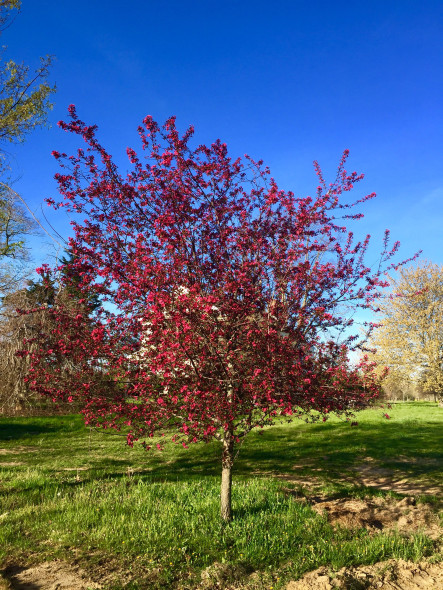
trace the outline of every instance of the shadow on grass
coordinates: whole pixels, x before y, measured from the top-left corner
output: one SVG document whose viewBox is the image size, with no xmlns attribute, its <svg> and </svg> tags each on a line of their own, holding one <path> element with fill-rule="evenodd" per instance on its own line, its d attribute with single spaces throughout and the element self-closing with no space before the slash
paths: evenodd
<svg viewBox="0 0 443 590">
<path fill-rule="evenodd" d="M 85 430 L 83 419 L 80 415 L 73 414 L 71 415 L 49 416 L 37 417 L 18 417 L 8 418 L 0 416 L 0 441 L 6 441 L 24 439 L 37 436 L 44 434 L 48 434 L 60 437 L 65 434 L 70 434 L 74 433 L 83 434 Z"/>
<path fill-rule="evenodd" d="M 310 425 L 301 425 L 297 427 L 275 427 L 264 431 L 262 435 L 251 433 L 247 438 L 234 465 L 235 475 L 251 476 L 260 472 L 281 475 L 295 473 L 317 475 L 326 479 L 340 478 L 345 471 L 352 471 L 365 461 L 374 461 L 377 466 L 402 470 L 407 476 L 416 477 L 422 475 L 441 476 L 443 465 L 443 435 L 441 423 L 436 422 L 404 424 L 400 423 L 383 422 L 379 424 L 362 424 L 352 428 L 349 423 Z M 214 444 L 192 448 L 188 451 L 182 451 L 166 463 L 157 457 L 146 458 L 151 471 L 151 475 L 166 480 L 188 479 L 191 475 L 219 475 L 221 470 L 221 446 Z"/>
<path fill-rule="evenodd" d="M 58 431 L 58 427 L 47 424 L 37 424 L 33 423 L 31 424 L 12 422 L 2 422 L 0 425 L 0 441 L 6 441 L 24 439 L 37 436 L 48 433 L 54 433 Z"/>
<path fill-rule="evenodd" d="M 41 590 L 40 584 L 35 584 L 28 581 L 23 583 L 18 580 L 17 578 L 21 573 L 25 572 L 27 568 L 16 565 L 9 565 L 5 570 L 0 570 L 0 574 L 1 574 L 7 579 L 12 590 Z"/>
<path fill-rule="evenodd" d="M 443 435 L 441 423 L 415 423 L 411 424 L 388 422 L 372 424 L 360 424 L 355 428 L 346 423 L 334 424 L 311 425 L 309 431 L 305 427 L 291 431 L 286 428 L 265 431 L 260 445 L 254 437 L 243 449 L 239 467 L 243 470 L 255 466 L 264 471 L 268 470 L 280 473 L 290 473 L 294 471 L 324 473 L 332 475 L 336 472 L 339 476 L 343 471 L 355 469 L 363 463 L 373 462 L 379 467 L 397 468 L 413 476 L 441 473 L 443 465 L 443 454 L 442 449 Z"/>
<path fill-rule="evenodd" d="M 363 463 L 371 461 L 378 467 L 401 471 L 408 477 L 428 476 L 437 479 L 441 474 L 443 463 L 443 431 L 441 420 L 418 420 L 363 422 L 354 427 L 345 422 L 330 422 L 319 424 L 296 423 L 289 425 L 277 425 L 263 431 L 261 435 L 256 431 L 249 434 L 240 450 L 239 455 L 234 465 L 234 476 L 254 477 L 259 473 L 281 475 L 293 474 L 318 477 L 324 481 L 339 480 L 345 472 L 350 473 Z M 221 444 L 216 442 L 206 444 L 190 445 L 189 451 L 177 446 L 162 453 L 149 451 L 144 454 L 127 449 L 118 456 L 120 446 L 113 444 L 105 434 L 93 442 L 92 453 L 83 447 L 77 448 L 73 438 L 70 449 L 69 435 L 75 433 L 79 441 L 86 440 L 90 434 L 83 425 L 81 416 L 66 416 L 43 419 L 0 420 L 0 440 L 12 440 L 17 441 L 49 433 L 60 442 L 52 452 L 62 457 L 64 451 L 67 457 L 89 464 L 88 470 L 83 472 L 81 479 L 85 482 L 97 477 L 105 479 L 126 477 L 132 469 L 134 478 L 171 482 L 191 480 L 208 476 L 219 476 L 221 472 Z M 97 443 L 103 443 L 103 448 L 96 447 Z"/>
</svg>

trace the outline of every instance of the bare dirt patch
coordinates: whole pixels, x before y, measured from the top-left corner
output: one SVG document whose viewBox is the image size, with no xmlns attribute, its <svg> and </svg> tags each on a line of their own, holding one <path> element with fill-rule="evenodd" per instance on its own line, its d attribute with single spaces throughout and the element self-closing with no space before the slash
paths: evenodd
<svg viewBox="0 0 443 590">
<path fill-rule="evenodd" d="M 419 479 L 401 469 L 395 469 L 379 466 L 378 461 L 370 457 L 365 457 L 360 464 L 349 467 L 349 471 L 337 476 L 335 472 L 332 479 L 361 486 L 408 495 L 433 495 L 438 496 L 443 495 L 443 486 L 431 478 L 424 477 Z M 257 475 L 274 477 L 313 490 L 319 488 L 325 482 L 317 477 L 317 472 L 328 475 L 328 467 L 331 457 L 323 456 L 324 467 L 316 467 L 314 462 L 310 459 L 302 460 L 292 466 L 291 471 L 286 474 L 276 473 L 271 471 L 265 472 L 255 471 Z M 395 459 L 400 466 L 414 465 L 418 463 L 431 467 L 431 471 L 435 471 L 434 467 L 439 465 L 439 460 L 434 458 L 413 458 L 401 455 Z M 306 474 L 307 469 L 311 474 Z M 300 473 L 303 469 L 304 473 Z"/>
<path fill-rule="evenodd" d="M 87 575 L 82 569 L 77 566 L 60 561 L 53 561 L 26 568 L 16 566 L 8 568 L 5 572 L 5 577 L 9 580 L 12 590 L 97 590 L 101 588 L 100 585 L 88 579 Z"/>
<path fill-rule="evenodd" d="M 255 475 L 262 477 L 271 477 L 304 487 L 308 488 L 312 490 L 319 489 L 322 484 L 320 480 L 317 477 L 308 475 L 303 476 L 295 473 L 285 474 L 278 473 L 271 471 L 263 471 L 257 470 L 252 472 L 254 476 Z"/>
<path fill-rule="evenodd" d="M 372 464 L 365 463 L 351 468 L 357 472 L 354 482 L 367 487 L 404 494 L 415 494 L 440 495 L 443 491 L 443 487 L 424 481 L 411 480 L 401 473 L 395 473 L 391 469 L 379 467 Z"/>
<path fill-rule="evenodd" d="M 397 530 L 401 533 L 408 534 L 415 532 L 423 532 L 432 539 L 437 539 L 443 534 L 437 518 L 429 505 L 416 503 L 414 497 L 407 497 L 400 500 L 389 498 L 376 497 L 371 499 L 351 499 L 341 498 L 332 500 L 317 498 L 311 499 L 312 507 L 318 513 L 326 512 L 328 520 L 331 524 L 349 528 L 365 528 L 373 532 L 384 530 Z"/>
<path fill-rule="evenodd" d="M 285 590 L 372 590 L 378 589 L 387 590 L 438 590 L 443 588 L 443 564 L 430 564 L 426 562 L 415 563 L 402 560 L 390 560 L 369 566 L 343 568 L 334 573 L 323 567 L 307 574 L 297 581 L 290 581 Z"/>
</svg>

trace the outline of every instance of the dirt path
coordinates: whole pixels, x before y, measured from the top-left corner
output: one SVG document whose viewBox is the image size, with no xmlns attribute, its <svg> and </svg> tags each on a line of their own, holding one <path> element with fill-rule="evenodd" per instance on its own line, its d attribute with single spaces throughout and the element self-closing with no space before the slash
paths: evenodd
<svg viewBox="0 0 443 590">
<path fill-rule="evenodd" d="M 92 582 L 81 568 L 62 561 L 53 561 L 26 568 L 19 568 L 21 567 L 10 568 L 5 572 L 5 576 L 9 581 L 10 587 L 14 590 L 97 590 L 101 588 L 99 584 Z"/>
<path fill-rule="evenodd" d="M 443 564 L 416 563 L 399 560 L 390 560 L 369 566 L 343 568 L 334 574 L 325 566 L 307 574 L 298 581 L 292 581 L 287 584 L 286 590 L 443 590 Z M 89 580 L 81 569 L 61 561 L 54 561 L 27 568 L 16 568 L 7 573 L 11 589 L 16 590 L 99 590 L 102 586 Z"/>
<path fill-rule="evenodd" d="M 391 469 L 380 467 L 369 458 L 363 463 L 355 466 L 347 473 L 342 475 L 339 479 L 340 481 L 370 488 L 393 492 L 408 495 L 428 495 L 443 496 L 443 486 L 431 481 L 421 480 L 408 476 L 400 470 L 395 471 Z M 314 490 L 321 487 L 324 482 L 314 475 L 304 475 L 299 472 L 302 469 L 310 468 L 312 473 L 321 469 L 313 469 L 310 462 L 307 461 L 300 464 L 293 465 L 291 473 L 283 474 L 271 472 L 267 472 L 255 471 L 257 475 L 272 477 L 282 480 Z"/>
<path fill-rule="evenodd" d="M 407 497 L 400 500 L 389 498 L 376 497 L 372 499 L 350 499 L 342 498 L 329 500 L 321 498 L 311 500 L 312 508 L 320 514 L 325 513 L 330 523 L 334 525 L 339 525 L 349 529 L 364 528 L 373 534 L 385 530 L 396 530 L 401 533 L 408 535 L 412 533 L 420 532 L 435 540 L 441 537 L 443 531 L 440 526 L 438 517 L 427 504 L 416 503 L 414 497 Z"/>
<path fill-rule="evenodd" d="M 443 492 L 443 487 L 424 481 L 419 481 L 406 477 L 401 471 L 397 473 L 389 469 L 377 466 L 370 462 L 366 462 L 356 466 L 352 469 L 356 472 L 355 483 L 360 485 L 387 491 L 393 491 L 400 494 L 417 495 L 423 494 L 426 495 L 441 495 Z"/>
<path fill-rule="evenodd" d="M 301 579 L 297 581 L 290 581 L 285 590 L 425 590 L 443 590 L 443 564 L 431 564 L 424 562 L 416 563 L 399 560 L 390 560 L 369 566 L 343 568 L 332 575 L 327 568 L 323 567 L 307 574 Z"/>
</svg>

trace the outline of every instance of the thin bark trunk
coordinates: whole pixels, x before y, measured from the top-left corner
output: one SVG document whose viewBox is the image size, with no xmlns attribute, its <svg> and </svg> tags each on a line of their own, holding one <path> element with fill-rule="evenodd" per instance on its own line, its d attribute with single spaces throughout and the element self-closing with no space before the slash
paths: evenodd
<svg viewBox="0 0 443 590">
<path fill-rule="evenodd" d="M 226 522 L 230 522 L 232 515 L 232 504 L 231 500 L 232 484 L 232 473 L 234 442 L 232 432 L 226 430 L 223 440 L 222 465 L 221 496 L 221 519 Z"/>
</svg>

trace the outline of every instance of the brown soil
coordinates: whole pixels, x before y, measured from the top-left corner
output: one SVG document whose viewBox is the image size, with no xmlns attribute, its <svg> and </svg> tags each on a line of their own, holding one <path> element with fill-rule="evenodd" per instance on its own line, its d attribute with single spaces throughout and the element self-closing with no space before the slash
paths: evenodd
<svg viewBox="0 0 443 590">
<path fill-rule="evenodd" d="M 270 471 L 255 470 L 251 473 L 260 477 L 271 477 L 304 487 L 314 490 L 320 488 L 322 485 L 321 481 L 315 476 L 300 475 L 296 473 L 284 474 L 277 473 Z"/>
<path fill-rule="evenodd" d="M 408 495 L 443 495 L 443 486 L 431 480 L 418 480 L 398 470 L 380 467 L 370 457 L 365 459 L 364 463 L 354 466 L 349 474 L 344 474 L 339 478 L 341 481 L 366 487 Z M 292 466 L 292 473 L 284 474 L 272 472 L 259 471 L 253 472 L 260 476 L 272 477 L 314 490 L 321 487 L 322 481 L 314 475 L 302 475 L 299 470 L 308 468 L 310 472 L 324 472 L 323 468 L 313 466 L 311 461 L 307 460 Z M 424 462 L 430 465 L 435 464 L 435 460 L 429 459 Z M 407 458 L 401 457 L 400 463 L 407 463 Z M 327 456 L 321 458 L 327 462 Z"/>
<path fill-rule="evenodd" d="M 87 578 L 85 572 L 78 567 L 61 561 L 53 561 L 27 568 L 15 567 L 10 568 L 5 572 L 5 576 L 9 581 L 10 585 L 13 590 L 96 590 L 101 588 L 101 586 Z"/>
<path fill-rule="evenodd" d="M 330 572 L 325 566 L 305 575 L 301 580 L 288 582 L 285 590 L 400 590 L 443 590 L 443 564 L 431 564 L 424 562 L 416 563 L 399 560 L 391 560 L 369 566 L 343 568 L 335 573 Z"/>
<path fill-rule="evenodd" d="M 335 573 L 324 567 L 308 573 L 299 580 L 289 582 L 285 590 L 443 590 L 443 564 L 430 564 L 426 562 L 414 563 L 401 560 L 390 560 L 369 566 L 343 568 Z M 77 566 L 73 566 L 61 561 L 54 561 L 27 568 L 10 568 L 5 572 L 11 590 L 99 590 L 102 586 L 88 579 L 84 571 Z M 220 576 L 220 571 L 212 571 L 202 572 L 202 588 L 239 588 L 239 586 L 227 586 L 223 585 L 224 574 Z M 0 586 L 0 588 L 8 588 L 8 585 Z"/>
<path fill-rule="evenodd" d="M 355 478 L 353 478 L 354 483 L 364 486 L 404 494 L 408 494 L 417 495 L 421 494 L 432 495 L 440 495 L 443 491 L 443 487 L 424 481 L 412 481 L 404 476 L 404 474 L 394 472 L 392 469 L 378 467 L 369 463 L 364 463 L 353 468 L 357 473 Z"/>
<path fill-rule="evenodd" d="M 351 529 L 356 528 L 365 528 L 374 533 L 388 529 L 397 530 L 401 533 L 408 534 L 415 532 L 423 532 L 432 539 L 437 539 L 443 534 L 437 517 L 428 504 L 417 504 L 413 497 L 407 497 L 400 500 L 389 498 L 375 497 L 377 498 L 363 500 L 342 498 L 330 500 L 321 498 L 311 498 L 312 509 L 321 514 L 325 512 L 330 523 Z"/>
</svg>

